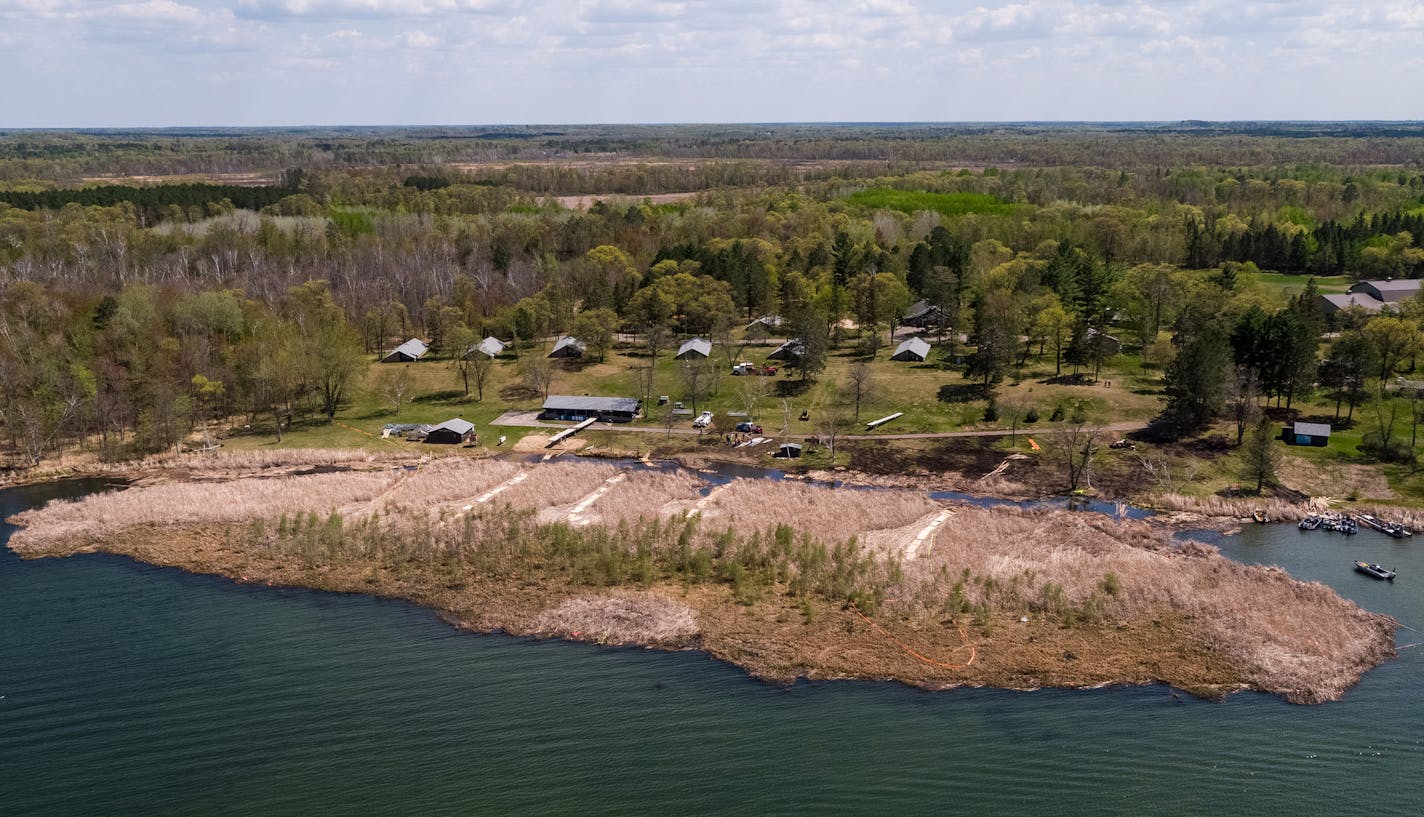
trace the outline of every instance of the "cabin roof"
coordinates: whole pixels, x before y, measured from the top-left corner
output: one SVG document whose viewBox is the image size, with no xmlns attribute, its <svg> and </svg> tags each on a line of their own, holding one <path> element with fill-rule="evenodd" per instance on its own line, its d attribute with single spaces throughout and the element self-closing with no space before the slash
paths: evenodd
<svg viewBox="0 0 1424 817">
<path fill-rule="evenodd" d="M 431 431 L 440 430 L 448 430 L 461 435 L 467 434 L 475 428 L 473 424 L 461 418 L 453 418 L 437 425 L 432 428 Z"/>
<path fill-rule="evenodd" d="M 909 307 L 904 314 L 904 319 L 913 319 L 928 314 L 937 308 L 930 304 L 927 300 L 921 299 Z"/>
<path fill-rule="evenodd" d="M 557 395 L 550 395 L 543 404 L 544 410 L 568 411 L 599 411 L 636 413 L 641 401 L 636 398 Z"/>
<path fill-rule="evenodd" d="M 908 351 L 913 353 L 922 359 L 927 358 L 932 346 L 926 341 L 919 337 L 911 337 L 900 343 L 896 349 L 894 356 L 897 356 Z"/>
<path fill-rule="evenodd" d="M 421 340 L 412 338 L 399 346 L 390 354 L 403 354 L 409 357 L 417 359 L 423 356 L 428 350 L 428 345 Z"/>
<path fill-rule="evenodd" d="M 1295 434 L 1300 436 L 1323 437 L 1329 437 L 1332 431 L 1330 424 L 1319 423 L 1295 422 L 1293 429 Z"/>
<path fill-rule="evenodd" d="M 585 351 L 586 347 L 584 343 L 572 336 L 564 336 L 558 340 L 550 354 L 556 353 L 566 348 L 572 348 L 581 353 Z"/>
<path fill-rule="evenodd" d="M 497 338 L 491 336 L 485 338 L 476 345 L 467 350 L 467 354 L 473 351 L 478 351 L 489 357 L 496 357 L 504 351 L 505 344 Z"/>
<path fill-rule="evenodd" d="M 1334 310 L 1341 310 L 1351 306 L 1358 306 L 1370 312 L 1379 312 L 1385 303 L 1366 292 L 1353 292 L 1342 294 L 1328 294 L 1320 296 L 1321 300 Z"/>
<path fill-rule="evenodd" d="M 676 356 L 680 358 L 689 351 L 696 352 L 704 357 L 710 356 L 712 348 L 711 342 L 701 338 L 694 338 L 686 341 L 680 345 Z"/>
</svg>

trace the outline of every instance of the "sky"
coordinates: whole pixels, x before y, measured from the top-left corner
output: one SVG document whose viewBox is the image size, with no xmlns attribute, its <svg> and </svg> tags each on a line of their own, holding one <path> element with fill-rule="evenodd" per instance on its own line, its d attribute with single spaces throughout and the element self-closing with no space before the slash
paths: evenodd
<svg viewBox="0 0 1424 817">
<path fill-rule="evenodd" d="M 1424 0 L 1018 0 L 393 0 L 0 0 L 0 127 L 100 127 L 707 122 L 1352 119 L 1424 119 Z"/>
</svg>

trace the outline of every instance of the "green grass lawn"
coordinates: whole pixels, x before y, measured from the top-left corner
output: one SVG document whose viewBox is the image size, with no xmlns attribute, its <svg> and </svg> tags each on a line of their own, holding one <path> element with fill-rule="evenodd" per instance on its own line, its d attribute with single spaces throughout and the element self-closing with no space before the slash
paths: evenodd
<svg viewBox="0 0 1424 817">
<path fill-rule="evenodd" d="M 491 446 L 501 433 L 509 437 L 506 447 L 524 433 L 514 429 L 490 427 L 489 422 L 507 410 L 537 410 L 542 399 L 522 387 L 516 359 L 505 357 L 495 363 L 482 401 L 467 395 L 449 361 L 429 360 L 408 364 L 372 364 L 336 418 L 337 424 L 308 419 L 288 431 L 280 445 L 295 447 L 364 447 L 387 450 L 408 445 L 376 439 L 386 423 L 437 423 L 458 416 L 476 424 L 482 445 Z M 715 389 L 696 406 L 716 413 L 718 432 L 745 418 L 762 424 L 767 432 L 802 437 L 818 433 L 825 411 L 839 401 L 851 367 L 859 360 L 853 336 L 828 355 L 826 369 L 807 383 L 783 369 L 774 377 L 733 376 L 723 350 L 714 351 Z M 1007 422 L 985 423 L 986 399 L 972 394 L 974 382 L 940 363 L 941 349 L 935 348 L 928 363 L 890 362 L 887 347 L 869 361 L 873 386 L 861 406 L 859 422 L 846 428 L 847 433 L 864 433 L 864 423 L 900 411 L 905 415 L 877 430 L 886 433 L 916 433 L 1008 428 Z M 1104 421 L 1147 420 L 1160 409 L 1160 373 L 1142 370 L 1136 357 L 1123 355 L 1110 362 L 1096 385 L 1069 385 L 1045 383 L 1053 373 L 1052 358 L 1033 359 L 994 389 L 1001 406 L 1012 400 L 1033 406 L 1046 423 L 1056 405 L 1084 399 Z M 635 371 L 647 364 L 640 346 L 630 345 L 610 350 L 605 361 L 558 362 L 552 394 L 636 396 L 640 393 Z M 662 353 L 656 367 L 653 393 L 693 406 L 678 360 Z M 277 446 L 268 418 L 258 417 L 249 428 L 235 428 L 224 444 L 238 448 Z M 382 391 L 381 384 L 400 366 L 412 385 L 398 412 Z M 740 358 L 761 364 L 779 343 L 773 340 L 762 346 L 748 346 Z M 664 428 L 664 411 L 653 404 L 639 426 Z M 757 385 L 763 392 L 749 418 L 731 414 L 749 411 L 744 392 Z M 677 428 L 690 428 L 692 416 L 676 417 Z M 524 354 L 546 354 L 533 348 Z"/>
<path fill-rule="evenodd" d="M 1307 275 L 1267 272 L 1263 272 L 1255 275 L 1253 280 L 1266 289 L 1277 292 L 1284 296 L 1299 294 L 1305 287 L 1311 276 Z M 1315 277 L 1316 288 L 1323 294 L 1336 294 L 1346 292 L 1353 280 L 1342 276 L 1332 276 L 1328 277 Z"/>
</svg>

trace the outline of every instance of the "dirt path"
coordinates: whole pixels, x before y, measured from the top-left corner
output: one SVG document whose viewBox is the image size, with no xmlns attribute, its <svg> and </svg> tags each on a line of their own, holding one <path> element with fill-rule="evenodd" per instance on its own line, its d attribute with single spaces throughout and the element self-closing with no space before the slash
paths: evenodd
<svg viewBox="0 0 1424 817">
<path fill-rule="evenodd" d="M 567 521 L 576 526 L 583 526 L 588 525 L 589 521 L 583 518 L 583 514 L 615 486 L 627 478 L 627 472 L 621 472 L 610 477 L 602 484 L 593 491 L 581 499 L 572 507 L 567 516 Z"/>
<path fill-rule="evenodd" d="M 951 509 L 943 509 L 923 528 L 905 548 L 903 555 L 904 561 L 912 561 L 917 557 L 923 545 L 927 554 L 932 544 L 926 547 L 925 544 L 948 518 L 955 514 Z"/>
<path fill-rule="evenodd" d="M 1011 435 L 1009 430 L 974 430 L 968 431 L 873 434 L 840 434 L 840 440 L 897 440 L 934 439 L 964 437 L 997 437 Z M 507 412 L 491 421 L 492 426 L 552 428 L 567 429 L 567 425 L 545 422 L 534 419 L 536 412 Z M 599 423 L 587 429 L 597 431 L 622 431 L 651 434 L 669 434 L 669 429 L 661 427 L 638 426 L 626 424 Z M 1102 426 L 1103 431 L 1121 434 L 1146 428 L 1146 423 L 1138 421 L 1126 421 Z M 697 429 L 673 428 L 671 434 L 686 436 L 697 436 L 705 432 Z M 1016 433 L 1027 436 L 1026 430 L 1022 428 Z"/>
</svg>

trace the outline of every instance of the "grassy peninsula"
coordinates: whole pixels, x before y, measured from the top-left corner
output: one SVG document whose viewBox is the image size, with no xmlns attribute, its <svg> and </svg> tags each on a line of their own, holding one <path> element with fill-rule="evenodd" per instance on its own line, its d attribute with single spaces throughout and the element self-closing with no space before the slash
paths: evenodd
<svg viewBox="0 0 1424 817">
<path fill-rule="evenodd" d="M 696 472 L 581 461 L 518 462 L 458 456 L 412 460 L 352 451 L 209 455 L 147 470 L 133 487 L 25 512 L 9 547 L 30 558 L 99 550 L 231 579 L 405 598 L 438 609 L 454 623 L 477 630 L 703 650 L 761 677 L 785 682 L 799 677 L 892 679 L 933 689 L 972 684 L 1020 688 L 1165 682 L 1207 697 L 1251 687 L 1307 704 L 1336 699 L 1366 671 L 1393 656 L 1394 620 L 1361 610 L 1322 585 L 1298 582 L 1278 570 L 1233 563 L 1205 544 L 1173 541 L 1164 527 L 1097 514 L 977 507 L 932 501 L 919 492 L 746 479 L 708 488 Z"/>
</svg>

